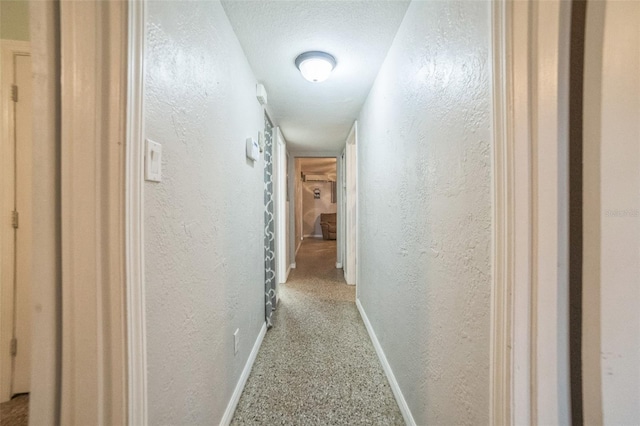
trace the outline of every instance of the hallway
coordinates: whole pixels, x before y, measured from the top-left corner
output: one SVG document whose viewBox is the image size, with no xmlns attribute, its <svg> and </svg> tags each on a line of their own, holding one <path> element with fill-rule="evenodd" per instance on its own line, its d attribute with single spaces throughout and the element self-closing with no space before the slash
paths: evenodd
<svg viewBox="0 0 640 426">
<path fill-rule="evenodd" d="M 341 270 L 334 267 L 336 246 L 335 241 L 305 239 L 298 253 L 296 269 L 291 271 L 288 282 L 280 287 L 280 301 L 274 315 L 274 327 L 267 332 L 231 424 L 403 424 L 403 419 L 355 304 L 355 287 L 346 285 Z"/>
</svg>

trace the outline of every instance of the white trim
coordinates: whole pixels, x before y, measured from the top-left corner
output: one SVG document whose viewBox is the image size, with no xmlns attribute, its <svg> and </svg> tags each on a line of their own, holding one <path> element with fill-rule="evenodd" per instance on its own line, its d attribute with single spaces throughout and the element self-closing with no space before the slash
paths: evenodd
<svg viewBox="0 0 640 426">
<path fill-rule="evenodd" d="M 512 375 L 512 317 L 514 274 L 514 232 L 513 155 L 512 119 L 509 115 L 511 94 L 511 70 L 507 61 L 510 44 L 508 33 L 510 21 L 508 17 L 509 5 L 505 0 L 498 0 L 492 3 L 493 71 L 493 118 L 494 132 L 492 184 L 493 188 L 493 199 L 492 278 L 490 356 L 490 424 L 495 425 L 513 424 L 511 391 Z"/>
<path fill-rule="evenodd" d="M 128 50 L 127 136 L 125 159 L 126 212 L 125 221 L 126 256 L 128 362 L 128 424 L 147 426 L 147 387 L 145 301 L 144 244 L 144 181 L 143 177 L 144 161 L 144 61 L 145 35 L 145 1 L 129 1 L 128 6 L 129 19 Z"/>
<path fill-rule="evenodd" d="M 33 223 L 33 231 L 39 242 L 33 246 L 32 256 L 39 260 L 32 270 L 32 301 L 41 307 L 33 316 L 32 333 L 32 362 L 31 369 L 32 379 L 29 403 L 29 421 L 35 425 L 52 425 L 60 423 L 60 381 L 61 373 L 58 367 L 62 356 L 59 350 L 61 319 L 60 293 L 61 277 L 59 220 L 60 194 L 59 168 L 57 160 L 60 148 L 60 127 L 59 118 L 60 93 L 59 89 L 60 67 L 57 59 L 60 55 L 60 27 L 58 18 L 59 2 L 31 2 L 29 10 L 32 48 L 33 91 L 39 95 L 33 98 L 33 114 L 38 117 L 38 125 L 33 127 L 33 146 L 38 155 L 34 157 L 34 170 L 38 170 L 38 178 L 33 182 L 34 200 L 34 210 L 39 212 Z"/>
<path fill-rule="evenodd" d="M 125 184 L 125 145 L 117 142 L 126 139 L 127 49 L 127 4 L 123 2 L 94 3 L 90 2 L 60 2 L 61 96 L 60 123 L 61 204 L 62 318 L 60 409 L 60 424 L 122 424 L 127 422 L 127 322 L 125 304 L 126 297 Z"/>
<path fill-rule="evenodd" d="M 567 158 L 568 140 L 568 119 L 569 55 L 571 4 L 560 0 L 531 2 L 532 80 L 530 84 L 532 169 L 533 173 L 533 224 L 532 333 L 533 337 L 532 374 L 534 382 L 532 388 L 533 409 L 531 422 L 535 424 L 571 424 L 569 384 L 568 326 L 568 164 Z"/>
<path fill-rule="evenodd" d="M 532 333 L 533 221 L 534 208 L 533 199 L 531 125 L 530 89 L 532 80 L 531 75 L 530 6 L 529 2 L 507 2 L 506 28 L 507 50 L 506 56 L 507 66 L 505 78 L 512 80 L 509 85 L 511 105 L 506 108 L 510 113 L 506 119 L 512 121 L 508 127 L 512 132 L 513 143 L 512 147 L 513 155 L 510 159 L 513 163 L 513 240 L 513 274 L 511 324 L 512 335 L 511 404 L 511 414 L 512 424 L 533 424 L 533 399 L 534 385 L 532 371 L 533 337 Z"/>
<path fill-rule="evenodd" d="M 249 376 L 267 330 L 266 323 L 263 323 L 262 327 L 247 361 L 229 402 L 221 420 L 220 425 L 229 425 L 232 419 L 238 403 Z"/>
<path fill-rule="evenodd" d="M 275 153 L 274 157 L 275 161 L 274 168 L 275 216 L 276 275 L 277 279 L 276 290 L 278 294 L 277 285 L 286 281 L 287 245 L 288 247 L 287 234 L 287 211 L 286 207 L 287 189 L 287 159 L 286 142 L 279 126 L 275 129 Z"/>
<path fill-rule="evenodd" d="M 412 426 L 416 425 L 415 421 L 389 363 L 369 320 L 359 299 L 356 299 L 356 304 L 363 321 L 387 378 L 405 422 L 407 425 Z"/>
<path fill-rule="evenodd" d="M 335 265 L 336 269 L 341 269 L 342 267 L 342 263 L 338 262 L 337 261 Z"/>
<path fill-rule="evenodd" d="M 344 261 L 345 242 L 344 235 L 344 161 L 344 148 L 343 151 L 336 159 L 337 177 L 337 238 L 336 263 L 342 265 Z"/>
<path fill-rule="evenodd" d="M 290 268 L 291 269 L 296 269 L 296 263 L 294 262 L 295 263 L 291 263 Z"/>
<path fill-rule="evenodd" d="M 345 249 L 343 261 L 345 266 L 344 271 L 345 282 L 350 285 L 356 285 L 357 281 L 358 234 L 357 230 L 359 221 L 358 216 L 358 188 L 357 183 L 358 167 L 357 158 L 358 140 L 357 121 L 354 121 L 353 125 L 346 140 L 345 155 L 345 167 L 344 167 L 346 187 L 345 196 L 345 215 L 344 227 Z M 355 214 L 355 219 L 352 223 L 351 219 Z"/>
<path fill-rule="evenodd" d="M 354 261 L 355 265 L 354 278 L 354 285 L 356 285 L 356 298 L 358 295 L 358 291 L 357 282 L 358 284 L 359 270 L 358 272 L 360 255 L 359 248 L 360 246 L 359 241 L 360 237 L 359 228 L 359 220 L 360 216 L 359 209 L 359 171 L 358 150 L 360 146 L 359 138 L 358 121 L 355 119 L 353 126 L 355 134 L 355 142 L 356 147 L 355 152 L 355 191 L 356 195 L 355 206 L 356 211 L 355 232 L 356 241 L 355 242 L 355 257 Z"/>
</svg>

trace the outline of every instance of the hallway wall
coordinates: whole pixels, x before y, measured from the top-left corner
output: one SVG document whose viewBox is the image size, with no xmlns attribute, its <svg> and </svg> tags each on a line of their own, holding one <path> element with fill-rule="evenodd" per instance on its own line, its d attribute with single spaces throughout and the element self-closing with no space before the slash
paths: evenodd
<svg viewBox="0 0 640 426">
<path fill-rule="evenodd" d="M 264 321 L 263 198 L 263 156 L 255 164 L 245 157 L 245 140 L 264 128 L 263 111 L 255 96 L 255 78 L 221 5 L 218 1 L 168 2 L 147 2 L 147 25 L 145 92 L 146 136 L 162 145 L 162 183 L 145 183 L 145 249 L 147 328 L 149 424 L 219 424 Z M 234 356 L 233 331 L 239 330 L 239 352 Z"/>
<path fill-rule="evenodd" d="M 584 149 L 584 209 L 582 345 L 583 370 L 584 424 L 637 424 L 640 418 L 640 313 L 640 279 L 638 272 L 640 253 L 640 75 L 640 2 L 607 1 L 590 3 L 587 9 L 585 46 Z"/>
<path fill-rule="evenodd" d="M 29 2 L 26 0 L 2 0 L 0 3 L 0 39 L 28 41 L 30 40 Z"/>
<path fill-rule="evenodd" d="M 358 298 L 368 317 L 411 412 L 417 424 L 489 424 L 489 396 L 491 257 L 491 143 L 492 116 L 490 58 L 490 2 L 423 2 L 413 1 L 409 8 L 359 118 L 358 169 L 359 217 Z"/>
</svg>

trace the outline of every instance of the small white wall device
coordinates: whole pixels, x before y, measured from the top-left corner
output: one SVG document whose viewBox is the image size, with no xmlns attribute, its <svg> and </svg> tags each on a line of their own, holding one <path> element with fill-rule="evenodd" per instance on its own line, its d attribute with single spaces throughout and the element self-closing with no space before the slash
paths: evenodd
<svg viewBox="0 0 640 426">
<path fill-rule="evenodd" d="M 265 87 L 261 84 L 259 82 L 256 86 L 256 96 L 258 100 L 261 105 L 266 105 L 267 103 L 267 95 Z"/>
<path fill-rule="evenodd" d="M 246 139 L 246 156 L 250 159 L 254 161 L 256 161 L 259 159 L 259 155 L 260 151 L 258 141 L 254 138 L 250 137 Z"/>
<path fill-rule="evenodd" d="M 160 182 L 161 180 L 161 160 L 162 148 L 160 144 L 147 139 L 146 141 L 145 164 L 145 178 L 147 181 Z"/>
</svg>

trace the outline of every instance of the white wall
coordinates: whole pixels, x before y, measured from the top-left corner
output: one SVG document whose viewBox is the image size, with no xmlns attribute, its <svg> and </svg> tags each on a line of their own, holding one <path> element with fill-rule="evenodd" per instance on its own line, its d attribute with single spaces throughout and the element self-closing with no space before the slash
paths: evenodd
<svg viewBox="0 0 640 426">
<path fill-rule="evenodd" d="M 149 424 L 215 424 L 219 423 L 264 321 L 263 200 L 263 158 L 254 164 L 245 157 L 245 139 L 264 129 L 264 116 L 255 96 L 255 79 L 222 7 L 217 1 L 173 2 L 147 2 L 147 27 L 145 101 L 146 136 L 162 145 L 162 183 L 145 183 L 145 250 L 147 327 Z M 233 331 L 240 328 L 240 346 L 238 354 L 234 356 Z"/>
<path fill-rule="evenodd" d="M 489 424 L 489 375 L 491 240 L 491 78 L 489 60 L 490 32 L 490 2 L 412 2 L 359 118 L 358 157 L 359 225 L 358 288 L 359 298 L 417 424 Z"/>
<path fill-rule="evenodd" d="M 587 31 L 585 55 L 584 156 L 584 280 L 583 369 L 586 424 L 637 424 L 640 419 L 640 277 L 638 273 L 640 254 L 640 34 L 640 3 L 608 1 L 591 3 L 587 9 Z"/>
</svg>

